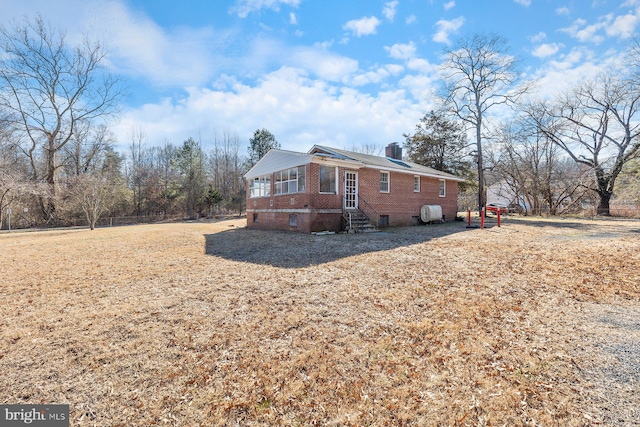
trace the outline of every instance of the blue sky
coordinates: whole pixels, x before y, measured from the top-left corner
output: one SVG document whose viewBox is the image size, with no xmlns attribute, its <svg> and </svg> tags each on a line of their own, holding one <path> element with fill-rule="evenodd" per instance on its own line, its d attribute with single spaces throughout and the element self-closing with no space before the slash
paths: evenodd
<svg viewBox="0 0 640 427">
<path fill-rule="evenodd" d="M 384 146 L 392 141 L 403 141 L 402 134 L 413 130 L 419 119 L 434 106 L 433 90 L 437 85 L 442 52 L 461 37 L 477 32 L 492 32 L 507 38 L 512 54 L 520 57 L 523 77 L 538 80 L 538 95 L 546 98 L 601 70 L 619 65 L 623 49 L 637 35 L 640 17 L 640 0 L 395 0 L 391 1 L 285 0 L 90 0 L 25 0 L 4 6 L 0 23 L 6 25 L 10 19 L 40 13 L 52 24 L 67 30 L 70 41 L 78 40 L 84 32 L 102 40 L 108 49 L 110 70 L 121 77 L 129 91 L 120 120 L 113 128 L 120 148 L 127 148 L 133 131 L 143 131 L 149 145 L 171 142 L 177 144 L 190 137 L 199 138 L 208 146 L 215 134 L 238 134 L 244 147 L 255 129 L 268 128 L 285 148 L 305 152 L 315 143 L 348 149 L 363 144 Z"/>
</svg>

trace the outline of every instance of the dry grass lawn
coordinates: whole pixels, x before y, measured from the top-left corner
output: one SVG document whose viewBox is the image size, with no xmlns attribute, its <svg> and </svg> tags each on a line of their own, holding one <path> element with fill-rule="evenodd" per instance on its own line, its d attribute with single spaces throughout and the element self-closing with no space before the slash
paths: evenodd
<svg viewBox="0 0 640 427">
<path fill-rule="evenodd" d="M 4 403 L 70 403 L 72 426 L 308 426 L 423 426 L 534 425 L 539 426 L 640 425 L 640 221 L 536 220 L 508 219 L 501 228 L 468 229 L 461 223 L 392 229 L 385 233 L 318 236 L 247 230 L 243 221 L 150 225 L 100 229 L 1 234 L 0 242 L 0 400 Z"/>
</svg>

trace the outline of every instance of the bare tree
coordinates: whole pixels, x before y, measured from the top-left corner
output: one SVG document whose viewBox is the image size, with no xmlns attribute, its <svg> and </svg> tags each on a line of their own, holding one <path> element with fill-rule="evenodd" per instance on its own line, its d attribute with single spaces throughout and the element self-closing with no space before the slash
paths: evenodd
<svg viewBox="0 0 640 427">
<path fill-rule="evenodd" d="M 248 161 L 244 156 L 240 155 L 240 139 L 237 134 L 224 131 L 222 135 L 214 132 L 213 137 L 213 147 L 208 156 L 210 174 L 212 187 L 220 192 L 222 199 L 222 204 L 229 210 L 236 210 L 241 211 L 243 206 L 245 189 L 244 185 L 243 176 L 245 169 L 244 165 L 248 165 Z"/>
<path fill-rule="evenodd" d="M 384 151 L 384 147 L 381 145 L 373 143 L 363 143 L 359 145 L 354 144 L 349 148 L 344 149 L 346 150 L 359 153 L 372 155 L 379 156 L 383 155 Z"/>
<path fill-rule="evenodd" d="M 446 51 L 447 59 L 442 67 L 443 83 L 441 98 L 447 111 L 455 117 L 460 119 L 474 130 L 475 135 L 478 182 L 478 204 L 480 210 L 486 205 L 483 147 L 483 141 L 486 137 L 487 121 L 489 111 L 502 105 L 509 106 L 517 102 L 521 96 L 529 91 L 529 87 L 525 85 L 516 86 L 519 80 L 516 58 L 508 54 L 508 47 L 505 38 L 492 34 L 475 34 L 470 37 L 459 41 L 455 47 Z"/>
<path fill-rule="evenodd" d="M 106 125 L 102 124 L 95 126 L 90 122 L 79 122 L 75 132 L 72 136 L 69 141 L 61 150 L 62 163 L 68 176 L 77 176 L 94 171 L 101 165 L 104 160 L 104 156 L 112 150 L 115 138 L 113 134 Z"/>
<path fill-rule="evenodd" d="M 521 206 L 526 213 L 542 214 L 544 212 L 554 215 L 576 210 L 591 186 L 587 169 L 576 165 L 564 156 L 559 147 L 543 135 L 528 127 L 516 127 L 512 124 L 501 129 L 497 143 L 497 153 L 489 150 L 492 174 L 497 181 L 495 185 L 499 185 L 500 196 L 509 198 L 510 202 Z"/>
<path fill-rule="evenodd" d="M 607 74 L 603 73 L 592 80 L 582 84 L 558 98 L 552 103 L 540 103 L 529 110 L 530 117 L 534 119 L 542 133 L 561 148 L 574 161 L 589 168 L 593 172 L 595 189 L 599 199 L 597 210 L 598 215 L 610 215 L 610 203 L 616 181 L 626 163 L 638 157 L 640 153 L 640 82 L 627 76 L 621 69 Z"/>
<path fill-rule="evenodd" d="M 11 28 L 0 27 L 0 107 L 10 113 L 10 127 L 21 134 L 23 143 L 22 149 L 29 161 L 33 180 L 46 182 L 50 187 L 50 196 L 40 198 L 41 211 L 47 220 L 54 219 L 56 215 L 55 197 L 58 170 L 61 166 L 60 152 L 76 133 L 79 123 L 111 117 L 115 113 L 120 93 L 118 82 L 101 67 L 106 57 L 100 44 L 86 38 L 80 45 L 70 46 L 63 31 L 54 31 L 39 16 L 32 20 L 26 18 L 21 22 L 14 21 Z"/>
<path fill-rule="evenodd" d="M 86 219 L 91 230 L 94 230 L 96 223 L 104 212 L 108 210 L 114 200 L 114 184 L 109 182 L 106 175 L 100 174 L 83 174 L 74 178 L 72 187 L 75 199 L 85 215 Z"/>
</svg>

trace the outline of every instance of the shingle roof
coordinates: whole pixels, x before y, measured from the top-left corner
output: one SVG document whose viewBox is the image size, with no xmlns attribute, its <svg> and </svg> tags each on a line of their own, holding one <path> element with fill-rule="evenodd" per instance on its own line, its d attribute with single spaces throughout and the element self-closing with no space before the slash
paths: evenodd
<svg viewBox="0 0 640 427">
<path fill-rule="evenodd" d="M 373 167 L 379 169 L 385 169 L 397 171 L 431 176 L 445 178 L 451 180 L 464 181 L 464 179 L 451 174 L 411 162 L 384 157 L 338 149 L 330 147 L 315 145 L 309 152 L 309 154 L 315 154 L 321 152 L 347 160 L 354 160 L 365 164 L 365 167 Z"/>
</svg>

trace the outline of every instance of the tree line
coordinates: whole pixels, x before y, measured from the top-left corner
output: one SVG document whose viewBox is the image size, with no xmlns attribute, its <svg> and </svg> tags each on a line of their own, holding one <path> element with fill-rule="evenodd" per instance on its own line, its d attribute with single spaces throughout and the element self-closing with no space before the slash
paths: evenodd
<svg viewBox="0 0 640 427">
<path fill-rule="evenodd" d="M 580 82 L 549 99 L 536 98 L 535 82 L 525 80 L 518 68 L 518 59 L 510 54 L 506 39 L 494 34 L 475 34 L 459 40 L 455 46 L 445 52 L 446 58 L 441 68 L 441 83 L 438 95 L 439 109 L 428 114 L 421 120 L 413 134 L 405 134 L 408 155 L 415 161 L 466 177 L 468 181 L 462 190 L 476 191 L 476 201 L 463 202 L 469 207 L 483 208 L 487 202 L 487 183 L 502 197 L 528 213 L 559 214 L 580 211 L 585 204 L 595 204 L 597 214 L 610 215 L 610 201 L 615 195 L 630 203 L 640 204 L 640 176 L 638 169 L 640 150 L 640 42 L 631 43 L 616 65 Z M 508 113 L 509 120 L 496 120 L 496 115 Z"/>
<path fill-rule="evenodd" d="M 238 134 L 226 132 L 206 136 L 205 142 L 191 137 L 180 143 L 148 141 L 143 129 L 132 130 L 128 151 L 115 151 L 116 142 L 110 127 L 118 114 L 123 94 L 121 82 L 104 67 L 106 54 L 100 43 L 87 37 L 76 45 L 69 45 L 65 32 L 52 29 L 41 16 L 13 23 L 10 28 L 0 26 L 0 228 L 10 211 L 17 225 L 70 225 L 82 217 L 92 229 L 101 216 L 131 216 L 164 219 L 175 217 L 195 218 L 223 213 L 241 213 L 244 208 L 245 190 L 242 176 L 268 149 L 280 147 L 274 136 L 266 129 L 256 130 L 250 140 L 248 153 L 244 154 Z"/>
<path fill-rule="evenodd" d="M 265 129 L 255 130 L 246 153 L 237 134 L 226 132 L 196 138 L 190 137 L 180 143 L 148 141 L 143 129 L 133 130 L 127 150 L 118 153 L 110 126 L 118 116 L 123 93 L 121 82 L 104 67 L 106 55 L 100 43 L 87 37 L 78 44 L 70 45 L 64 32 L 52 29 L 40 16 L 0 28 L 0 228 L 10 208 L 18 222 L 25 225 L 67 225 L 83 217 L 92 228 L 101 216 L 130 216 L 154 218 L 195 218 L 223 213 L 240 213 L 244 210 L 245 190 L 242 175 L 270 149 L 281 147 L 272 133 Z M 534 83 L 524 80 L 516 58 L 509 54 L 506 40 L 493 34 L 473 34 L 446 51 L 441 71 L 438 109 L 425 114 L 412 133 L 404 134 L 408 159 L 464 177 L 463 194 L 476 193 L 476 201 L 465 200 L 462 207 L 485 207 L 488 186 L 496 189 L 527 212 L 559 214 L 579 210 L 586 200 L 596 204 L 598 213 L 608 215 L 613 195 L 638 203 L 640 143 L 640 43 L 631 44 L 619 66 L 603 72 L 550 99 L 537 99 Z M 361 149 L 371 150 L 377 146 L 367 142 Z M 500 115 L 510 117 L 507 121 L 495 119 Z"/>
</svg>

